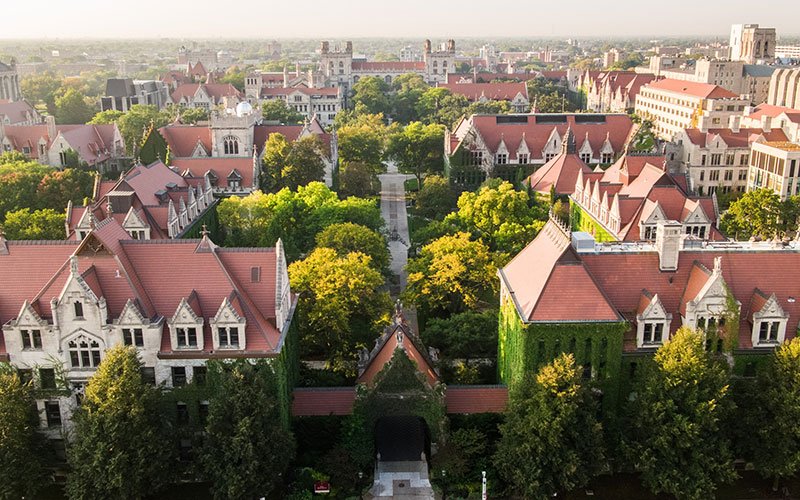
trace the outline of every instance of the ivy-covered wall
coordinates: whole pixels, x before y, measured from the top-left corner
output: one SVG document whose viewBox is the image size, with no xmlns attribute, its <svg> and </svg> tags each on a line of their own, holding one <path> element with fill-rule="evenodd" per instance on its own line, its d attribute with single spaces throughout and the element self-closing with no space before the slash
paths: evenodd
<svg viewBox="0 0 800 500">
<path fill-rule="evenodd" d="M 511 300 L 507 299 L 501 307 L 499 331 L 498 358 L 499 379 L 510 387 L 521 380 L 524 373 L 536 370 L 562 353 L 573 353 L 577 364 L 583 366 L 586 377 L 592 379 L 604 392 L 604 407 L 611 409 L 616 406 L 619 392 L 623 339 L 623 334 L 630 328 L 627 322 L 599 323 L 551 323 L 523 324 L 518 315 Z"/>
<path fill-rule="evenodd" d="M 218 199 L 215 199 L 212 204 L 201 217 L 194 220 L 178 237 L 182 239 L 195 239 L 200 238 L 203 230 L 203 226 L 205 225 L 210 234 L 210 237 L 215 243 L 222 244 L 223 237 L 218 220 L 217 209 Z"/>
<path fill-rule="evenodd" d="M 572 230 L 586 232 L 593 235 L 597 242 L 611 242 L 618 240 L 609 233 L 595 220 L 579 206 L 570 200 L 571 222 Z"/>
<path fill-rule="evenodd" d="M 297 321 L 292 321 L 290 325 L 282 348 L 278 358 L 277 368 L 279 388 L 279 395 L 281 402 L 281 416 L 283 424 L 288 428 L 291 426 L 291 409 L 292 405 L 293 391 L 296 386 L 299 376 L 299 369 Z"/>
</svg>

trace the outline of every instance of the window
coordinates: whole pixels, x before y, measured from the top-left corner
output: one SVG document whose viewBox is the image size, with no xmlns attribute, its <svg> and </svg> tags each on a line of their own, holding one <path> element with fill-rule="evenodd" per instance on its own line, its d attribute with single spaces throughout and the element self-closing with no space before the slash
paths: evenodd
<svg viewBox="0 0 800 500">
<path fill-rule="evenodd" d="M 151 385 L 156 385 L 155 367 L 142 367 L 140 371 L 142 377 L 142 381 L 146 384 Z"/>
<path fill-rule="evenodd" d="M 743 166 L 747 166 L 749 162 L 749 155 L 747 154 L 745 154 L 740 157 L 740 165 Z"/>
<path fill-rule="evenodd" d="M 580 155 L 580 159 L 585 163 L 587 163 L 587 164 L 591 162 L 591 153 L 581 153 Z"/>
<path fill-rule="evenodd" d="M 529 162 L 529 154 L 525 153 L 522 153 L 518 154 L 518 163 L 521 164 L 528 164 Z"/>
<path fill-rule="evenodd" d="M 759 332 L 759 343 L 777 343 L 780 325 L 780 321 L 763 321 L 763 319 L 760 323 Z"/>
<path fill-rule="evenodd" d="M 473 166 L 477 166 L 482 165 L 483 161 L 483 155 L 482 151 L 472 151 L 471 154 L 471 162 Z"/>
<path fill-rule="evenodd" d="M 613 161 L 613 155 L 610 153 L 602 153 L 601 156 L 601 163 L 605 164 L 610 163 Z"/>
<path fill-rule="evenodd" d="M 644 324 L 644 328 L 643 341 L 644 344 L 660 344 L 663 342 L 663 338 L 664 322 L 648 323 L 650 322 Z"/>
<path fill-rule="evenodd" d="M 656 227 L 650 226 L 645 226 L 644 229 L 644 239 L 647 240 L 651 240 L 655 239 L 656 233 Z"/>
<path fill-rule="evenodd" d="M 39 380 L 41 389 L 56 389 L 56 384 L 55 373 L 54 369 L 50 368 L 39 368 Z"/>
<path fill-rule="evenodd" d="M 194 366 L 193 369 L 193 382 L 198 385 L 205 385 L 207 377 L 207 368 L 204 366 Z"/>
<path fill-rule="evenodd" d="M 706 156 L 705 154 L 701 156 L 701 166 L 705 166 L 706 164 Z"/>
<path fill-rule="evenodd" d="M 171 369 L 172 379 L 172 383 L 173 387 L 177 387 L 186 385 L 187 380 L 186 375 L 186 367 L 172 367 Z"/>
<path fill-rule="evenodd" d="M 712 181 L 718 181 L 719 179 L 719 171 L 717 170 L 711 170 L 709 173 L 709 180 Z"/>
<path fill-rule="evenodd" d="M 699 176 L 699 180 L 704 182 L 705 172 L 704 170 L 701 170 Z"/>
<path fill-rule="evenodd" d="M 126 328 L 122 330 L 123 334 L 123 341 L 124 345 L 133 345 L 137 347 L 144 347 L 143 333 L 141 328 L 136 328 L 132 329 Z"/>
<path fill-rule="evenodd" d="M 74 301 L 74 315 L 76 319 L 83 319 L 83 306 L 82 302 L 78 301 Z"/>
<path fill-rule="evenodd" d="M 506 153 L 497 153 L 496 156 L 495 163 L 499 165 L 503 165 L 508 163 L 508 154 Z"/>
<path fill-rule="evenodd" d="M 556 154 L 554 153 L 548 153 L 544 155 L 544 159 L 545 163 L 548 162 L 554 158 L 555 158 Z"/>
<path fill-rule="evenodd" d="M 96 368 L 100 363 L 101 359 L 99 345 L 96 341 L 90 341 L 82 337 L 69 342 L 68 347 L 72 368 Z"/>
<path fill-rule="evenodd" d="M 726 159 L 725 164 L 730 166 L 734 165 L 735 161 L 735 156 L 733 153 L 729 153 L 726 155 Z"/>
<path fill-rule="evenodd" d="M 47 424 L 48 428 L 59 427 L 62 425 L 60 406 L 59 401 L 46 401 L 45 404 L 45 412 Z"/>
<path fill-rule="evenodd" d="M 747 170 L 740 170 L 738 176 L 738 180 L 741 181 L 746 181 L 747 179 Z"/>
<path fill-rule="evenodd" d="M 59 157 L 61 166 L 66 166 L 68 160 L 66 151 L 62 151 L 59 153 Z"/>
<path fill-rule="evenodd" d="M 182 402 L 177 402 L 176 404 L 177 424 L 185 424 L 189 422 L 189 414 L 187 404 Z"/>
<path fill-rule="evenodd" d="M 205 425 L 208 415 L 209 407 L 209 403 L 206 401 L 198 402 L 198 417 L 201 424 Z"/>
<path fill-rule="evenodd" d="M 196 328 L 192 327 L 187 328 L 177 328 L 177 339 L 178 347 L 197 347 L 197 335 Z"/>
<path fill-rule="evenodd" d="M 223 150 L 225 155 L 239 155 L 239 143 L 238 138 L 232 136 L 228 136 L 223 139 Z"/>
<path fill-rule="evenodd" d="M 42 347 L 41 331 L 37 329 L 33 330 L 22 329 L 21 333 L 23 349 L 41 349 Z"/>
<path fill-rule="evenodd" d="M 218 330 L 219 342 L 220 348 L 235 348 L 239 346 L 239 342 L 238 327 L 219 327 Z"/>
<path fill-rule="evenodd" d="M 722 159 L 722 155 L 721 153 L 711 154 L 711 165 L 713 166 L 717 166 L 721 165 Z"/>
<path fill-rule="evenodd" d="M 725 170 L 724 176 L 724 180 L 727 181 L 732 181 L 733 179 L 733 170 Z"/>
</svg>

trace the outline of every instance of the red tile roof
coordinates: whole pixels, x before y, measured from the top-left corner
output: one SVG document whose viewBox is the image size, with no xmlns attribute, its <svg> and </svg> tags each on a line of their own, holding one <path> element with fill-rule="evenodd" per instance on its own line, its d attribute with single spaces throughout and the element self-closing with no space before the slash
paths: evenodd
<svg viewBox="0 0 800 500">
<path fill-rule="evenodd" d="M 728 147 L 741 148 L 747 148 L 761 136 L 767 141 L 788 141 L 787 135 L 780 129 L 776 128 L 766 132 L 759 128 L 740 128 L 738 132 L 734 132 L 729 129 L 710 129 L 705 132 L 695 128 L 685 129 L 687 135 L 692 143 L 704 148 L 711 144 L 718 136 Z"/>
<path fill-rule="evenodd" d="M 22 152 L 24 147 L 30 148 L 30 158 L 39 159 L 39 144 L 42 140 L 48 150 L 59 135 L 63 137 L 72 149 L 78 153 L 82 160 L 92 165 L 108 160 L 115 149 L 115 140 L 119 139 L 119 148 L 124 148 L 116 124 L 102 125 L 59 125 L 55 126 L 57 137 L 50 137 L 47 124 L 22 126 L 8 125 L 4 127 L 5 135 L 11 143 L 14 150 Z"/>
<path fill-rule="evenodd" d="M 781 307 L 789 316 L 786 339 L 794 338 L 800 318 L 800 302 L 796 300 L 800 291 L 800 250 L 772 250 L 730 246 L 701 250 L 685 249 L 680 252 L 677 272 L 660 271 L 658 253 L 643 247 L 621 247 L 616 251 L 578 253 L 571 250 L 567 236 L 551 220 L 534 240 L 502 270 L 503 279 L 516 301 L 523 319 L 528 321 L 530 309 L 543 304 L 542 299 L 551 293 L 562 298 L 562 302 L 574 303 L 599 294 L 608 305 L 621 316 L 633 321 L 642 301 L 643 287 L 651 296 L 657 294 L 667 312 L 673 314 L 671 332 L 677 331 L 681 324 L 681 312 L 686 310 L 686 302 L 694 299 L 708 280 L 715 258 L 720 257 L 722 277 L 735 298 L 742 304 L 739 329 L 738 348 L 751 348 L 752 318 L 753 308 L 763 301 L 763 297 L 775 294 Z M 553 300 L 541 313 L 553 322 L 593 321 L 579 309 L 587 306 L 566 307 Z M 581 266 L 592 280 L 554 279 L 558 268 L 565 266 L 565 260 L 572 266 Z M 627 350 L 635 349 L 635 329 L 634 324 L 625 336 Z"/>
<path fill-rule="evenodd" d="M 314 416 L 347 415 L 351 414 L 356 395 L 355 387 L 336 387 L 332 388 L 296 388 L 293 393 L 292 416 Z"/>
<path fill-rule="evenodd" d="M 234 171 L 238 173 L 241 178 L 240 185 L 244 188 L 251 189 L 255 187 L 254 180 L 254 161 L 252 157 L 205 157 L 203 158 L 177 158 L 172 161 L 172 166 L 175 167 L 182 176 L 202 179 L 207 172 L 212 172 L 217 178 L 217 182 L 216 187 L 224 188 L 228 187 L 228 178 Z"/>
<path fill-rule="evenodd" d="M 173 158 L 187 157 L 191 157 L 198 143 L 202 145 L 207 154 L 211 154 L 212 146 L 211 128 L 206 126 L 178 125 L 169 125 L 159 129 L 159 132 L 168 144 Z"/>
<path fill-rule="evenodd" d="M 295 93 L 301 93 L 310 96 L 319 96 L 334 97 L 338 96 L 340 92 L 340 88 L 336 87 L 309 88 L 305 87 L 286 87 L 265 87 L 261 89 L 261 97 L 278 96 L 288 96 Z"/>
<path fill-rule="evenodd" d="M 501 413 L 505 411 L 508 400 L 508 389 L 504 386 L 451 386 L 447 387 L 445 394 L 445 400 L 448 414 Z"/>
<path fill-rule="evenodd" d="M 107 219 L 79 245 L 76 241 L 58 242 L 7 242 L 8 253 L 0 256 L 0 273 L 4 278 L 4 286 L 0 288 L 0 323 L 16 317 L 25 299 L 34 304 L 44 317 L 51 317 L 50 300 L 59 295 L 70 274 L 70 255 L 76 255 L 79 274 L 90 276 L 91 288 L 102 291 L 110 317 L 118 317 L 129 299 L 141 305 L 146 316 L 172 318 L 181 299 L 195 295 L 198 303 L 207 316 L 204 331 L 206 341 L 202 355 L 209 355 L 213 348 L 208 316 L 216 313 L 225 298 L 238 298 L 243 305 L 242 310 L 246 319 L 246 353 L 254 355 L 274 354 L 280 335 L 275 326 L 275 281 L 276 255 L 274 249 L 224 249 L 206 245 L 207 251 L 199 251 L 205 240 L 120 240 L 128 235 L 114 219 Z M 162 339 L 162 354 L 182 354 L 171 352 L 168 329 L 165 323 Z M 257 283 L 250 283 L 251 267 L 261 267 L 262 279 Z M 106 251 L 96 251 L 99 242 Z"/>
<path fill-rule="evenodd" d="M 579 170 L 587 174 L 593 172 L 580 158 L 577 154 L 571 154 L 563 152 L 537 169 L 524 183 L 529 186 L 534 191 L 540 194 L 549 195 L 552 186 L 555 186 L 555 190 L 558 195 L 570 195 L 574 190 Z"/>
<path fill-rule="evenodd" d="M 9 123 L 6 125 L 12 125 L 23 122 L 36 117 L 36 112 L 33 107 L 24 100 L 20 101 L 10 102 L 6 100 L 0 100 L 0 122 L 6 121 L 2 117 L 7 118 Z"/>
<path fill-rule="evenodd" d="M 527 85 L 523 82 L 505 82 L 501 83 L 453 83 L 439 84 L 439 87 L 447 88 L 454 94 L 462 95 L 472 102 L 480 101 L 482 98 L 492 100 L 498 100 L 511 101 L 521 94 L 524 99 L 528 99 Z"/>
<path fill-rule="evenodd" d="M 234 87 L 230 84 L 209 84 L 188 83 L 179 85 L 171 95 L 171 98 L 174 103 L 180 103 L 184 98 L 191 102 L 201 86 L 207 94 L 212 98 L 215 103 L 220 103 L 225 96 L 231 96 L 241 98 L 241 93 Z"/>
<path fill-rule="evenodd" d="M 646 88 L 657 89 L 707 99 L 739 98 L 739 95 L 717 85 L 672 79 L 664 79 L 648 84 Z"/>
<path fill-rule="evenodd" d="M 568 114 L 564 115 L 532 114 L 529 115 L 516 115 L 526 117 L 525 123 L 498 123 L 498 115 L 474 115 L 468 119 L 474 129 L 480 136 L 492 155 L 496 152 L 501 140 L 504 141 L 509 152 L 509 159 L 516 159 L 518 147 L 523 140 L 530 153 L 531 160 L 541 161 L 543 157 L 542 152 L 554 130 L 563 138 L 569 127 L 572 131 L 580 147 L 587 138 L 596 158 L 607 138 L 616 154 L 622 152 L 633 129 L 633 123 L 627 114 L 583 115 Z M 469 149 L 471 140 L 462 136 L 461 141 Z M 597 121 L 592 121 L 592 117 L 597 117 Z"/>
</svg>

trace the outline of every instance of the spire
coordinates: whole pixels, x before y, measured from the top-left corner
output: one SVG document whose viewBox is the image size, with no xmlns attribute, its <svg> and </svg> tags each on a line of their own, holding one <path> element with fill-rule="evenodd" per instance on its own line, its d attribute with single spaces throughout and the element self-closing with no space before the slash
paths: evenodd
<svg viewBox="0 0 800 500">
<path fill-rule="evenodd" d="M 562 154 L 576 154 L 576 147 L 574 133 L 569 126 L 562 140 Z"/>
</svg>

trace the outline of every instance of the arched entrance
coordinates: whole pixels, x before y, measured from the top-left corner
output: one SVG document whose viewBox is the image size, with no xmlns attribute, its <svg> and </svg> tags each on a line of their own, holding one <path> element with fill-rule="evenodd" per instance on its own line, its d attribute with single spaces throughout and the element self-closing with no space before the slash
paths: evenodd
<svg viewBox="0 0 800 500">
<path fill-rule="evenodd" d="M 430 434 L 427 424 L 423 418 L 411 415 L 385 416 L 378 419 L 375 426 L 375 446 L 382 462 L 409 461 L 421 461 L 424 452 L 424 457 L 430 457 Z"/>
</svg>

